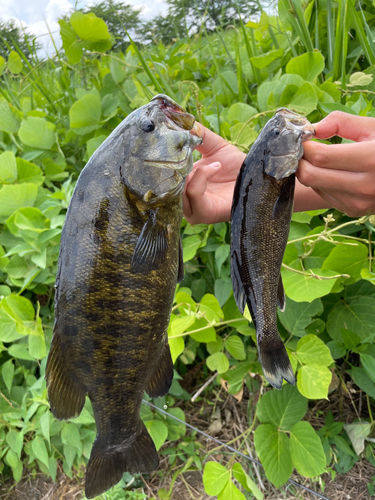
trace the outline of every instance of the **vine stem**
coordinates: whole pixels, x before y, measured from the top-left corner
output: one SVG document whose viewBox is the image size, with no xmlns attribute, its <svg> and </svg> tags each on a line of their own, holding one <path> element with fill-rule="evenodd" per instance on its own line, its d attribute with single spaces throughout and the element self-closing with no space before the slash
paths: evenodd
<svg viewBox="0 0 375 500">
<path fill-rule="evenodd" d="M 315 274 L 312 270 L 306 271 L 297 270 L 283 263 L 282 266 L 286 269 L 295 273 L 320 280 L 325 280 L 336 279 L 341 277 L 346 278 L 350 278 L 350 275 L 345 274 L 341 274 L 332 276 L 322 276 Z"/>
<path fill-rule="evenodd" d="M 239 318 L 231 320 L 224 321 L 218 323 L 214 321 L 207 324 L 207 326 L 198 329 L 172 336 L 169 336 L 169 339 L 172 339 L 189 335 L 205 330 L 210 327 L 216 326 L 214 327 L 216 327 L 241 321 L 245 321 L 244 320 L 248 321 L 244 316 L 243 318 Z"/>
</svg>

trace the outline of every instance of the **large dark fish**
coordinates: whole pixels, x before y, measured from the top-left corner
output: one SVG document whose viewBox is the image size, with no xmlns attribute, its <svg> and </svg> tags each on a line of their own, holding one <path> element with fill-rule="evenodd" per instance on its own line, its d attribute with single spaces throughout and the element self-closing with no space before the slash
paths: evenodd
<svg viewBox="0 0 375 500">
<path fill-rule="evenodd" d="M 295 173 L 303 153 L 302 143 L 312 137 L 314 129 L 307 119 L 281 107 L 272 119 L 268 121 L 248 154 L 240 170 L 235 186 L 231 217 L 231 272 L 234 297 L 242 314 L 247 303 L 256 329 L 259 355 L 265 377 L 273 387 L 281 389 L 284 378 L 290 384 L 295 384 L 295 377 L 286 351 L 277 329 L 277 304 L 282 311 L 285 307 L 285 296 L 280 271 L 289 231 L 292 213 L 295 182 Z"/>
<path fill-rule="evenodd" d="M 52 412 L 58 419 L 70 419 L 80 414 L 88 394 L 92 403 L 97 429 L 97 435 L 87 468 L 85 489 L 87 498 L 93 498 L 116 484 L 125 472 L 151 472 L 158 467 L 158 456 L 153 442 L 139 416 L 144 389 L 152 398 L 166 394 L 172 382 L 173 368 L 167 337 L 167 331 L 176 283 L 183 277 L 182 254 L 179 239 L 182 210 L 182 194 L 186 177 L 192 169 L 192 151 L 201 141 L 195 119 L 165 95 L 158 95 L 148 104 L 130 114 L 97 150 L 81 173 L 70 204 L 63 230 L 56 282 L 54 333 L 46 370 L 48 393 Z"/>
</svg>

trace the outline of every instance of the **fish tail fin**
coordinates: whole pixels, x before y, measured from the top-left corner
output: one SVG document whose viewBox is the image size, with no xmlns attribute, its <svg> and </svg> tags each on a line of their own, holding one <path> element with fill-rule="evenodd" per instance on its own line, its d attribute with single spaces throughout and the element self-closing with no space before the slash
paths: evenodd
<svg viewBox="0 0 375 500">
<path fill-rule="evenodd" d="M 278 389 L 282 388 L 283 379 L 295 386 L 295 376 L 285 347 L 280 337 L 276 341 L 273 336 L 271 338 L 265 334 L 258 341 L 258 348 L 260 359 L 265 377 L 272 386 Z"/>
<path fill-rule="evenodd" d="M 149 473 L 158 468 L 159 461 L 155 445 L 142 421 L 140 424 L 140 428 L 134 439 L 129 443 L 125 442 L 115 447 L 110 445 L 106 439 L 102 438 L 98 435 L 93 447 L 86 471 L 85 491 L 86 497 L 90 499 L 95 497 L 106 491 L 119 482 L 125 472 L 136 473 Z"/>
<path fill-rule="evenodd" d="M 86 391 L 82 387 L 77 378 L 70 368 L 68 369 L 61 353 L 61 349 L 59 336 L 55 333 L 52 343 L 46 367 L 46 379 L 51 410 L 55 417 L 61 420 L 73 418 L 79 415 L 84 407 Z"/>
</svg>

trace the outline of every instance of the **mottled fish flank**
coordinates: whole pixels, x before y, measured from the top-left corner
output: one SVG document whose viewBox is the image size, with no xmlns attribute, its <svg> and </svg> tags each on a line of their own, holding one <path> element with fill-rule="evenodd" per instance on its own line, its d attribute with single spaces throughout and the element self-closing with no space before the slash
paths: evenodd
<svg viewBox="0 0 375 500">
<path fill-rule="evenodd" d="M 97 150 L 81 173 L 70 204 L 63 230 L 56 283 L 54 333 L 46 370 L 48 393 L 52 412 L 59 420 L 77 417 L 84 406 L 86 393 L 91 400 L 97 427 L 97 435 L 87 468 L 85 489 L 87 498 L 94 498 L 120 481 L 124 472 L 151 472 L 158 467 L 158 456 L 153 442 L 139 416 L 144 390 L 153 398 L 167 393 L 173 379 L 173 366 L 167 339 L 167 331 L 176 283 L 183 277 L 181 244 L 179 238 L 182 213 L 182 194 L 186 177 L 192 169 L 192 151 L 201 141 L 194 119 L 167 96 L 158 95 L 147 105 L 135 111 L 124 120 Z"/>
<path fill-rule="evenodd" d="M 295 183 L 295 173 L 303 153 L 302 143 L 311 138 L 314 133 L 313 127 L 306 119 L 282 107 L 273 118 L 269 120 L 253 145 L 241 168 L 235 186 L 231 218 L 231 272 L 234 296 L 239 309 L 243 313 L 247 304 L 256 328 L 259 355 L 265 377 L 273 387 L 281 389 L 284 378 L 290 384 L 295 384 L 295 377 L 285 348 L 277 329 L 277 304 L 282 311 L 285 307 L 285 296 L 280 272 L 289 231 L 292 214 Z"/>
</svg>

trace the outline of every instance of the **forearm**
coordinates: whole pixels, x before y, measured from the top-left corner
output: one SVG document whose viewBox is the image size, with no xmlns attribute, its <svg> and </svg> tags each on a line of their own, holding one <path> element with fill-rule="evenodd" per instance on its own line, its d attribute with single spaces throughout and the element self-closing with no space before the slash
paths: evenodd
<svg viewBox="0 0 375 500">
<path fill-rule="evenodd" d="M 312 188 L 304 186 L 296 179 L 295 193 L 294 202 L 294 212 L 307 211 L 328 208 L 332 208 L 327 201 L 323 200 Z"/>
</svg>

